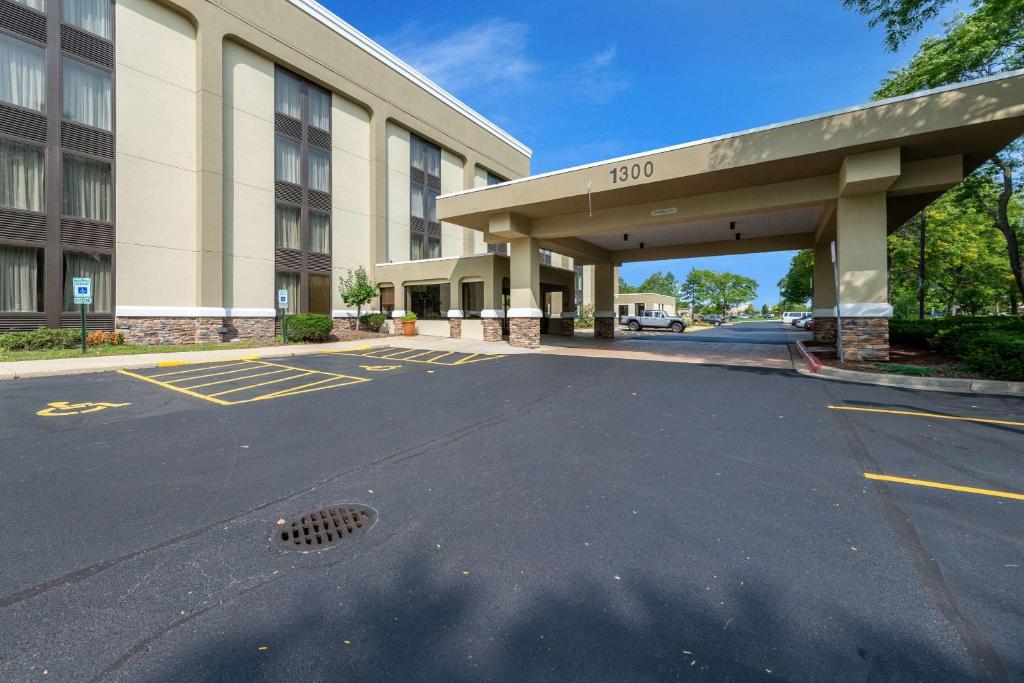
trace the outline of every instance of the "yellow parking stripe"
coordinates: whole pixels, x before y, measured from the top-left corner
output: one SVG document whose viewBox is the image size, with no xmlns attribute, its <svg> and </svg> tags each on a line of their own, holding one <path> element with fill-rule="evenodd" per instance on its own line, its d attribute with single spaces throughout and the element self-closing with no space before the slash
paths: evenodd
<svg viewBox="0 0 1024 683">
<path fill-rule="evenodd" d="M 179 387 L 142 375 L 125 370 L 119 369 L 118 373 L 138 379 L 191 396 L 213 402 L 222 405 L 233 405 L 229 402 L 211 397 Z"/>
<path fill-rule="evenodd" d="M 243 381 L 268 375 L 279 374 L 288 371 L 283 369 L 275 369 L 250 375 L 238 376 L 206 383 L 196 385 L 186 386 L 184 388 L 192 390 L 218 385 L 226 383 L 231 383 Z"/>
<path fill-rule="evenodd" d="M 247 372 L 255 369 L 259 369 L 261 366 L 247 362 L 241 367 L 230 370 L 204 374 L 194 375 L 189 375 L 167 380 L 162 380 L 169 384 L 189 381 L 227 375 Z M 210 368 L 204 368 L 201 372 Z"/>
<path fill-rule="evenodd" d="M 837 406 L 829 405 L 828 408 L 832 410 L 850 411 L 874 413 L 901 415 L 938 419 L 958 421 L 965 421 L 986 424 L 992 424 L 1024 427 L 1024 422 L 972 417 L 952 416 L 922 412 L 895 410 L 870 408 L 850 406 Z"/>
<path fill-rule="evenodd" d="M 301 373 L 259 383 L 240 387 L 214 393 L 208 396 L 217 397 L 232 393 L 243 391 L 281 382 L 293 380 L 310 375 L 314 373 Z M 264 373 L 267 374 L 275 374 L 288 371 L 284 370 L 278 370 L 273 373 Z"/>
<path fill-rule="evenodd" d="M 330 378 L 273 393 L 257 397 L 246 402 L 270 399 L 289 396 L 327 389 L 334 388 L 372 381 L 371 379 L 349 376 L 339 375 Z M 347 380 L 338 384 L 325 387 L 316 386 L 328 382 L 341 380 L 342 379 Z"/>
<path fill-rule="evenodd" d="M 868 479 L 949 490 L 1019 500 L 1024 500 L 1024 494 L 1007 492 L 934 482 L 922 480 L 869 473 L 864 473 L 864 477 Z"/>
<path fill-rule="evenodd" d="M 237 362 L 226 362 L 222 364 L 213 364 L 208 367 L 196 368 L 194 364 L 182 363 L 186 365 L 192 365 L 194 366 L 187 369 L 164 373 L 154 374 L 149 377 L 158 378 L 195 372 L 217 368 L 231 367 L 248 364 L 248 361 L 239 361 Z"/>
</svg>

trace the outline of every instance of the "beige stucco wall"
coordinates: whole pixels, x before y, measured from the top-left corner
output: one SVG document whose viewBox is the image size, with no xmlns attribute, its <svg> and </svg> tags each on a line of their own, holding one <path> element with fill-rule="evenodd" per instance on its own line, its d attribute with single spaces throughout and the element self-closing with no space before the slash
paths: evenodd
<svg viewBox="0 0 1024 683">
<path fill-rule="evenodd" d="M 442 149 L 441 156 L 441 194 L 460 191 L 464 189 L 463 176 L 463 161 L 449 151 Z M 460 256 L 464 254 L 465 227 L 442 221 L 442 235 L 441 256 Z"/>
<path fill-rule="evenodd" d="M 387 242 L 388 250 L 383 261 L 407 261 L 410 255 L 410 176 L 411 136 L 409 131 L 388 121 L 386 128 L 387 168 Z"/>
<path fill-rule="evenodd" d="M 483 237 L 483 232 L 469 229 L 464 230 L 463 254 L 468 255 L 487 253 L 487 245 Z M 487 170 L 478 165 L 474 165 L 473 187 L 486 187 L 488 174 Z"/>
<path fill-rule="evenodd" d="M 857 304 L 887 304 L 887 289 L 886 195 L 883 191 L 847 197 L 839 197 L 837 209 L 837 245 L 840 288 L 840 303 L 843 308 Z"/>
<path fill-rule="evenodd" d="M 196 108 L 197 94 L 195 29 L 184 17 L 151 0 L 119 0 L 116 6 L 117 31 L 115 72 L 117 81 L 116 107 L 117 127 L 116 181 L 117 249 L 117 306 L 195 306 L 196 300 L 195 276 L 197 257 L 197 201 Z"/>
<path fill-rule="evenodd" d="M 615 309 L 617 312 L 620 305 L 625 305 L 629 306 L 629 315 L 635 314 L 636 310 L 636 305 L 640 303 L 644 304 L 646 310 L 662 310 L 671 315 L 676 315 L 676 301 L 674 297 L 653 293 L 630 293 L 624 294 L 620 293 L 615 295 Z"/>
<path fill-rule="evenodd" d="M 225 41 L 223 50 L 224 104 L 224 306 L 230 309 L 262 309 L 273 313 L 275 225 L 274 170 L 274 63 L 235 42 Z"/>
<path fill-rule="evenodd" d="M 332 133 L 332 200 L 334 206 L 332 220 L 332 262 L 334 273 L 332 284 L 332 308 L 337 311 L 350 308 L 341 300 L 337 290 L 337 278 L 352 269 L 362 266 L 372 273 L 371 250 L 371 234 L 372 226 L 370 196 L 370 116 L 365 109 L 335 94 L 333 100 Z"/>
</svg>

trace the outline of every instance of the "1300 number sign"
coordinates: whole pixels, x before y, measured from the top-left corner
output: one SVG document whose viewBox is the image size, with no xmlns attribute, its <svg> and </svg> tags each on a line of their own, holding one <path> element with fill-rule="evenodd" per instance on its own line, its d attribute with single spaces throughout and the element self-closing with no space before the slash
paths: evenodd
<svg viewBox="0 0 1024 683">
<path fill-rule="evenodd" d="M 631 180 L 639 180 L 641 177 L 648 178 L 652 177 L 654 173 L 654 165 L 652 161 L 648 161 L 642 164 L 636 163 L 629 165 L 625 165 L 609 170 L 613 184 L 625 183 Z"/>
</svg>

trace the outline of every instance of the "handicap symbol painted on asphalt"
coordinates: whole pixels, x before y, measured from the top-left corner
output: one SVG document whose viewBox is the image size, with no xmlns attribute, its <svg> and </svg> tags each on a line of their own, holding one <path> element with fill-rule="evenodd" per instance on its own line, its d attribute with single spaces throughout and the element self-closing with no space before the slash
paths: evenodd
<svg viewBox="0 0 1024 683">
<path fill-rule="evenodd" d="M 61 416 L 94 413 L 110 408 L 116 408 L 131 405 L 131 403 L 86 402 L 84 403 L 73 404 L 66 402 L 53 402 L 48 404 L 48 407 L 38 411 L 37 416 Z"/>
<path fill-rule="evenodd" d="M 371 372 L 385 372 L 394 370 L 399 369 L 403 366 L 399 365 L 361 365 L 360 368 Z"/>
</svg>

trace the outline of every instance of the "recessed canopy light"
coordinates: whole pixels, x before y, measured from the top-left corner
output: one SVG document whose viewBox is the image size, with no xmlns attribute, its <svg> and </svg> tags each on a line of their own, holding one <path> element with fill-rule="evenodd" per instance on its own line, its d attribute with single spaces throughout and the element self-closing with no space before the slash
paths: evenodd
<svg viewBox="0 0 1024 683">
<path fill-rule="evenodd" d="M 623 235 L 623 239 L 624 241 L 628 241 L 628 233 L 624 233 Z"/>
<path fill-rule="evenodd" d="M 736 233 L 735 234 L 735 238 L 736 240 L 740 240 L 741 238 L 741 234 L 743 234 L 738 232 Z"/>
<path fill-rule="evenodd" d="M 730 224 L 730 230 L 735 230 L 736 226 L 736 222 L 735 221 L 731 221 Z"/>
<path fill-rule="evenodd" d="M 643 243 L 642 241 L 639 246 L 640 249 L 643 249 L 645 245 L 644 241 Z"/>
</svg>

